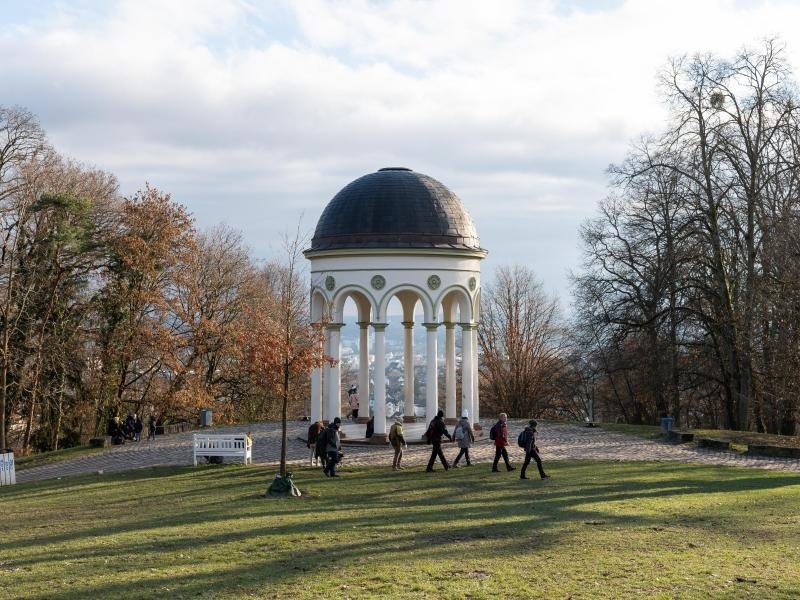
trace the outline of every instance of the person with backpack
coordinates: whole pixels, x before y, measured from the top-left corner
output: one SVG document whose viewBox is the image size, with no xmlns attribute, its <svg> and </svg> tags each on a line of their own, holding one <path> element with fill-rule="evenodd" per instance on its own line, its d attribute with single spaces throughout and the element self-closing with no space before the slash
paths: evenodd
<svg viewBox="0 0 800 600">
<path fill-rule="evenodd" d="M 460 421 L 456 426 L 453 435 L 454 440 L 459 444 L 460 449 L 459 453 L 452 464 L 452 468 L 458 468 L 459 460 L 464 456 L 467 466 L 472 466 L 469 453 L 469 449 L 474 441 L 474 434 L 468 418 L 469 414 L 467 409 L 463 409 Z"/>
<path fill-rule="evenodd" d="M 407 448 L 407 444 L 404 436 L 402 423 L 402 419 L 397 419 L 395 423 L 391 426 L 389 434 L 389 441 L 394 449 L 393 470 L 402 470 L 401 461 L 403 454 L 403 447 Z"/>
<path fill-rule="evenodd" d="M 546 479 L 551 477 L 544 472 L 541 459 L 538 453 L 538 448 L 535 444 L 535 435 L 537 424 L 537 420 L 530 420 L 528 426 L 520 434 L 518 440 L 518 445 L 524 448 L 526 453 L 525 458 L 520 475 L 520 479 L 529 479 L 525 474 L 532 457 L 535 460 L 541 479 Z"/>
<path fill-rule="evenodd" d="M 498 422 L 494 425 L 490 431 L 490 439 L 494 440 L 495 448 L 495 455 L 492 470 L 494 472 L 499 472 L 498 463 L 501 455 L 504 461 L 507 471 L 511 471 L 516 468 L 511 465 L 506 448 L 508 445 L 508 432 L 506 423 L 507 419 L 506 413 L 500 413 Z"/>
<path fill-rule="evenodd" d="M 442 410 L 439 410 L 436 417 L 430 423 L 428 429 L 425 434 L 428 442 L 432 445 L 432 450 L 430 458 L 425 472 L 434 472 L 433 466 L 438 455 L 445 471 L 449 470 L 449 466 L 441 448 L 442 436 L 447 437 L 449 441 L 453 441 L 452 437 L 448 432 L 443 418 L 444 414 Z"/>
<path fill-rule="evenodd" d="M 341 419 L 337 416 L 325 431 L 326 450 L 327 458 L 324 470 L 325 475 L 331 477 L 340 477 L 336 472 L 336 466 L 339 462 L 341 457 L 341 440 L 339 431 L 341 426 Z"/>
</svg>

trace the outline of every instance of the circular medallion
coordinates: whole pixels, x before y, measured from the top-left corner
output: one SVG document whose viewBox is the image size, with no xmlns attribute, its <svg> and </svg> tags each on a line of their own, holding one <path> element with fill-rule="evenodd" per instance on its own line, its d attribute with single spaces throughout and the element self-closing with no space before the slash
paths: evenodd
<svg viewBox="0 0 800 600">
<path fill-rule="evenodd" d="M 380 275 L 376 275 L 371 278 L 371 284 L 372 288 L 376 290 L 380 290 L 384 288 L 386 281 L 384 277 Z"/>
<path fill-rule="evenodd" d="M 474 291 L 476 287 L 477 283 L 475 277 L 470 277 L 468 281 L 468 286 L 470 291 Z"/>
<path fill-rule="evenodd" d="M 437 275 L 431 275 L 427 280 L 427 285 L 431 290 L 435 290 L 439 288 L 441 284 L 441 278 Z"/>
<path fill-rule="evenodd" d="M 336 283 L 334 277 L 330 275 L 326 277 L 325 282 L 325 288 L 329 291 L 333 291 L 335 287 Z"/>
</svg>

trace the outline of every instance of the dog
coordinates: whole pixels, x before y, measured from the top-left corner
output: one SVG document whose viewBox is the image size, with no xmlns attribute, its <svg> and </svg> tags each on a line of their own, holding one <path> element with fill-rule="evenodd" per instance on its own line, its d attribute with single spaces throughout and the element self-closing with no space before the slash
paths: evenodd
<svg viewBox="0 0 800 600">
<path fill-rule="evenodd" d="M 310 466 L 319 465 L 319 461 L 322 460 L 324 465 L 325 458 L 324 453 L 321 457 L 317 452 L 316 445 L 317 439 L 322 431 L 326 428 L 322 421 L 318 421 L 311 424 L 308 429 L 307 440 L 307 446 L 310 450 Z"/>
</svg>

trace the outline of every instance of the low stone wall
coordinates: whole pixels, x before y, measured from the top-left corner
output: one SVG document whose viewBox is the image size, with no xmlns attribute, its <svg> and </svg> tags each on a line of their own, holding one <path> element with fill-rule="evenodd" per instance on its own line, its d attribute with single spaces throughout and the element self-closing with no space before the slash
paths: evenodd
<svg viewBox="0 0 800 600">
<path fill-rule="evenodd" d="M 698 443 L 699 447 L 717 450 L 730 450 L 730 441 L 710 438 L 699 438 Z"/>
<path fill-rule="evenodd" d="M 748 454 L 756 456 L 760 456 L 784 458 L 789 458 L 800 459 L 800 448 L 769 445 L 761 445 L 751 444 L 748 448 Z"/>
<path fill-rule="evenodd" d="M 675 443 L 681 443 L 692 442 L 694 439 L 694 434 L 687 432 L 680 431 L 676 430 L 670 430 L 667 434 L 667 441 Z"/>
<path fill-rule="evenodd" d="M 159 435 L 180 433 L 190 431 L 192 428 L 191 424 L 187 422 L 180 422 L 176 423 L 158 426 L 156 428 L 156 434 Z"/>
</svg>

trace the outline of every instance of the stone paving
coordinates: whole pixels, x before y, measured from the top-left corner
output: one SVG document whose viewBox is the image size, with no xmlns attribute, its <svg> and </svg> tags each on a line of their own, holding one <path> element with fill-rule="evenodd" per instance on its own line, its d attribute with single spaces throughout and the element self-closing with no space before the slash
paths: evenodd
<svg viewBox="0 0 800 600">
<path fill-rule="evenodd" d="M 587 459 L 630 461 L 674 461 L 800 472 L 800 460 L 750 456 L 697 448 L 692 445 L 676 445 L 638 438 L 597 428 L 587 428 L 574 425 L 545 423 L 539 426 L 537 441 L 543 461 Z M 192 465 L 192 432 L 159 437 L 156 441 L 129 442 L 125 445 L 59 462 L 17 471 L 17 482 L 21 483 L 98 471 L 109 472 L 165 465 Z M 279 462 L 281 423 L 260 423 L 240 426 L 211 428 L 205 432 L 218 434 L 250 432 L 253 438 L 253 464 L 270 465 Z M 388 447 L 346 445 L 344 449 L 345 457 L 342 467 L 346 469 L 348 465 L 391 465 L 393 451 Z M 297 437 L 305 437 L 308 423 L 291 421 L 288 425 L 288 461 L 294 465 L 309 465 L 309 451 Z M 488 439 L 489 420 L 481 423 L 487 435 L 478 441 L 469 452 L 475 463 L 490 463 L 494 455 L 493 443 Z M 404 467 L 424 466 L 430 454 L 429 445 L 411 445 L 404 453 Z M 511 444 L 509 451 L 512 462 L 521 462 L 524 453 L 516 444 L 516 437 L 525 421 L 509 421 Z M 420 437 L 426 425 L 419 423 L 405 425 L 406 438 Z M 363 435 L 363 425 L 345 424 L 343 428 L 350 438 Z M 444 451 L 450 461 L 458 452 L 456 445 L 444 444 Z"/>
</svg>

